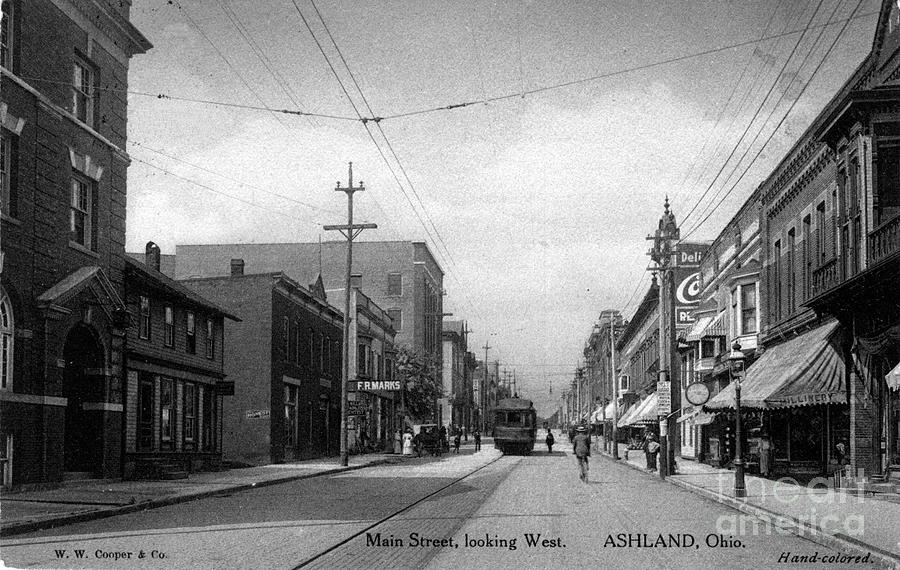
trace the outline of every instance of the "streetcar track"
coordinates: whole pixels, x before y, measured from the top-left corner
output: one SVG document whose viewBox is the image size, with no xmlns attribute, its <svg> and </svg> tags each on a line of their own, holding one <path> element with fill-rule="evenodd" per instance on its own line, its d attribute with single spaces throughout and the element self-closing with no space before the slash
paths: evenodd
<svg viewBox="0 0 900 570">
<path fill-rule="evenodd" d="M 303 561 L 294 567 L 295 570 L 309 565 L 326 555 L 349 543 L 374 528 L 385 523 L 403 513 L 421 504 L 442 492 L 450 487 L 455 485 L 503 459 L 507 455 L 500 455 L 500 456 L 470 472 L 429 493 L 413 502 L 399 509 L 355 533 L 341 540 L 330 547 Z"/>
</svg>

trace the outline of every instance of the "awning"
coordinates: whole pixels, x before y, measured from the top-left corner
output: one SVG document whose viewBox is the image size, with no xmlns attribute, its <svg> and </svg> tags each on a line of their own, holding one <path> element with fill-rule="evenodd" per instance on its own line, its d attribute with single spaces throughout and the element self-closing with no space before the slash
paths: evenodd
<svg viewBox="0 0 900 570">
<path fill-rule="evenodd" d="M 605 415 L 606 419 L 610 420 L 614 417 L 615 413 L 615 405 L 616 405 L 615 401 L 612 401 L 607 404 L 605 411 Z"/>
<path fill-rule="evenodd" d="M 834 403 L 846 403 L 843 361 L 832 339 L 840 323 L 832 322 L 766 350 L 760 358 L 748 368 L 742 384 L 741 405 L 748 408 L 771 409 Z M 734 407 L 734 381 L 704 405 L 704 409 L 719 410 Z"/>
<path fill-rule="evenodd" d="M 676 423 L 681 423 L 685 421 L 690 420 L 697 416 L 701 410 L 698 408 L 696 408 L 686 413 L 678 418 L 677 417 Z"/>
<path fill-rule="evenodd" d="M 707 425 L 711 423 L 715 418 L 716 414 L 713 413 L 701 412 L 694 419 L 693 423 L 698 426 Z"/>
<path fill-rule="evenodd" d="M 632 425 L 637 424 L 646 425 L 644 424 L 658 423 L 658 415 L 657 411 L 658 407 L 658 394 L 655 392 L 646 398 L 632 419 Z"/>
<path fill-rule="evenodd" d="M 596 408 L 592 413 L 590 417 L 590 423 L 595 424 L 595 423 L 600 424 L 603 420 L 603 409 L 602 405 Z"/>
<path fill-rule="evenodd" d="M 630 425 L 631 420 L 635 413 L 639 408 L 642 402 L 636 402 L 632 404 L 620 418 L 617 424 L 617 427 L 625 427 Z"/>
<path fill-rule="evenodd" d="M 685 339 L 690 342 L 698 342 L 702 338 L 702 334 L 708 325 L 712 322 L 714 317 L 710 316 L 705 316 L 697 319 L 687 334 Z"/>
<path fill-rule="evenodd" d="M 727 336 L 727 326 L 726 317 L 727 311 L 722 311 L 713 319 L 701 334 L 701 338 L 706 337 L 723 337 Z"/>
<path fill-rule="evenodd" d="M 888 387 L 893 390 L 900 390 L 900 362 L 886 375 L 886 382 Z"/>
</svg>

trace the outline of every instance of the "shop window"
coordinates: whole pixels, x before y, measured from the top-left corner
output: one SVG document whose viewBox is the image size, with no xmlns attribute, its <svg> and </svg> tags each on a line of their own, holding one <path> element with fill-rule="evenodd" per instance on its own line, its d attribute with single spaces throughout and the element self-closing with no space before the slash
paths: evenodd
<svg viewBox="0 0 900 570">
<path fill-rule="evenodd" d="M 190 446 L 196 442 L 197 432 L 197 407 L 198 403 L 196 391 L 196 386 L 192 383 L 185 383 L 183 391 L 183 420 L 184 442 Z"/>
<path fill-rule="evenodd" d="M 151 313 L 150 300 L 148 296 L 142 296 L 139 297 L 139 338 L 149 340 L 151 333 Z"/>
<path fill-rule="evenodd" d="M 186 311 L 186 350 L 188 354 L 196 354 L 196 329 L 195 316 L 193 311 Z"/>
<path fill-rule="evenodd" d="M 284 386 L 284 443 L 285 447 L 293 448 L 297 446 L 298 442 L 298 415 L 297 411 L 298 407 L 299 391 L 297 386 L 286 384 Z"/>
<path fill-rule="evenodd" d="M 174 384 L 173 380 L 166 378 L 161 378 L 160 406 L 160 434 L 162 442 L 171 442 L 173 437 L 174 429 Z"/>
<path fill-rule="evenodd" d="M 10 300 L 4 288 L 0 287 L 0 390 L 11 390 L 13 386 L 14 356 L 14 321 L 12 307 Z"/>
</svg>

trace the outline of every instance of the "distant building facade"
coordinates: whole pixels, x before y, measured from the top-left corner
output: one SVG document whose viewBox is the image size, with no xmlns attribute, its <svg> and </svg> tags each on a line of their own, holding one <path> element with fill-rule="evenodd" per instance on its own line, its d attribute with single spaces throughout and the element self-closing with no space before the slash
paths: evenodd
<svg viewBox="0 0 900 570">
<path fill-rule="evenodd" d="M 234 349 L 226 354 L 224 365 L 229 381 L 234 383 L 234 395 L 225 399 L 223 409 L 223 457 L 227 461 L 256 465 L 338 454 L 340 430 L 343 317 L 341 313 L 327 303 L 321 281 L 305 287 L 283 273 L 244 274 L 243 261 L 236 259 L 225 263 L 231 274 L 227 276 L 182 280 L 185 286 L 242 317 L 240 322 L 225 322 L 225 343 Z"/>
</svg>

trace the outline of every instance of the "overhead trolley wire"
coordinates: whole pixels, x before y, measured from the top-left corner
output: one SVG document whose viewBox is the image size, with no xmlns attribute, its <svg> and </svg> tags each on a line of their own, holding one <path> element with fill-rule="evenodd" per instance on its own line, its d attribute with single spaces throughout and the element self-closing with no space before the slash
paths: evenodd
<svg viewBox="0 0 900 570">
<path fill-rule="evenodd" d="M 791 106 L 778 123 L 737 180 L 722 197 L 712 210 L 710 210 L 704 218 L 682 238 L 682 241 L 697 231 L 709 218 L 712 214 L 733 191 L 749 170 L 778 131 L 805 92 L 843 34 L 851 21 L 853 20 L 852 14 L 855 14 L 861 5 L 863 0 L 858 0 L 856 5 L 850 18 L 844 20 L 844 25 L 832 41 L 830 46 L 817 66 L 813 71 L 809 79 L 803 86 L 800 92 L 791 104 Z"/>
</svg>

